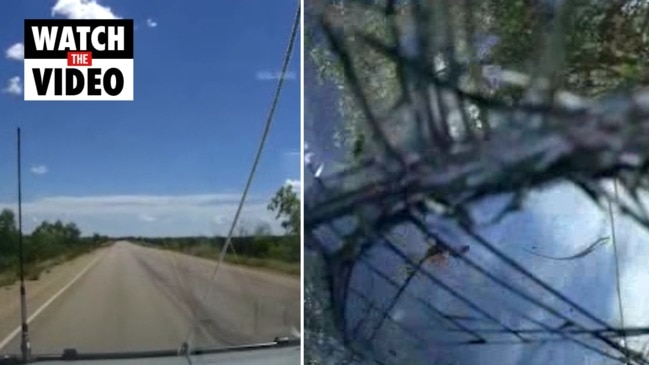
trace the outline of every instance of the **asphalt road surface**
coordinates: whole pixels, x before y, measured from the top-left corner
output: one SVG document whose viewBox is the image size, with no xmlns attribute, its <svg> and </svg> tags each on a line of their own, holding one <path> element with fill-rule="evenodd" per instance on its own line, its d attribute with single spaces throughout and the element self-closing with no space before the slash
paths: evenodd
<svg viewBox="0 0 649 365">
<path fill-rule="evenodd" d="M 27 284 L 28 309 L 31 319 L 29 329 L 33 353 L 42 354 L 60 354 L 65 348 L 73 348 L 80 352 L 111 352 L 177 349 L 191 332 L 190 343 L 195 347 L 230 346 L 272 341 L 274 336 L 290 336 L 292 329 L 300 329 L 300 279 L 248 268 L 222 264 L 214 280 L 210 281 L 216 262 L 172 252 L 144 247 L 127 242 L 118 242 L 111 246 L 81 257 L 53 269 L 41 279 Z M 18 289 L 16 285 L 0 290 L 0 353 L 20 353 L 20 335 L 15 335 L 19 321 Z M 210 294 L 202 301 L 208 289 Z"/>
</svg>

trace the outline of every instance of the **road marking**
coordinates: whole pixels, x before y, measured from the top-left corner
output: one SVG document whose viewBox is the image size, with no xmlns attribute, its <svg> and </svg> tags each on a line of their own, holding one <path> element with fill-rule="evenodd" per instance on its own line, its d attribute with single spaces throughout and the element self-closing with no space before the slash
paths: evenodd
<svg viewBox="0 0 649 365">
<path fill-rule="evenodd" d="M 67 284 L 57 292 L 40 307 L 27 319 L 27 323 L 30 323 L 50 305 L 87 272 L 98 260 L 106 254 L 105 252 L 99 255 L 94 259 Z M 21 332 L 21 326 L 18 326 L 15 330 L 10 333 L 7 337 L 0 342 L 0 351 Z"/>
</svg>

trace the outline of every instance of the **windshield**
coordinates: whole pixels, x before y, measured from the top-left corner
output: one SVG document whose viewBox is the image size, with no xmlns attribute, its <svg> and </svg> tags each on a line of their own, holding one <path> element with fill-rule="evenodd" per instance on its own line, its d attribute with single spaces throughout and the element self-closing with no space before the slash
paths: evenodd
<svg viewBox="0 0 649 365">
<path fill-rule="evenodd" d="M 141 4 L 93 1 L 56 1 L 28 7 L 12 3 L 0 13 L 1 80 L 0 109 L 5 113 L 0 128 L 0 347 L 0 354 L 22 354 L 26 343 L 32 355 L 61 354 L 68 348 L 84 354 L 190 349 L 209 349 L 270 343 L 279 338 L 299 338 L 300 319 L 300 62 L 298 1 L 195 2 L 190 5 L 172 1 Z M 23 102 L 23 17 L 62 19 L 134 19 L 134 102 Z M 25 291 L 21 296 L 21 276 Z"/>
<path fill-rule="evenodd" d="M 649 213 L 646 206 L 648 108 L 646 60 L 638 61 L 632 54 L 647 55 L 647 2 L 633 1 L 346 1 L 305 3 L 305 32 L 313 35 L 305 50 L 305 164 L 305 337 L 323 340 L 305 342 L 306 361 L 312 364 L 494 364 L 521 365 L 562 364 L 647 364 L 649 360 L 649 318 L 646 311 Z"/>
</svg>

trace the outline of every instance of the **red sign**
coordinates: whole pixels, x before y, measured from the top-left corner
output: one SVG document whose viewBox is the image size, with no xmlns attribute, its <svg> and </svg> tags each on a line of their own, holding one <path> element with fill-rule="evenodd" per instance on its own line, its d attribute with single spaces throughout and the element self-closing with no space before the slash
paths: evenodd
<svg viewBox="0 0 649 365">
<path fill-rule="evenodd" d="M 92 66 L 92 52 L 67 52 L 67 66 Z"/>
</svg>

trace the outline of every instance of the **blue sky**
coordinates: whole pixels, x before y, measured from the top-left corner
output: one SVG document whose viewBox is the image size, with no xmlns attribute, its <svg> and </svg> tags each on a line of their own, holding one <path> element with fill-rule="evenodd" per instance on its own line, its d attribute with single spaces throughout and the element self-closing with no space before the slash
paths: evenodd
<svg viewBox="0 0 649 365">
<path fill-rule="evenodd" d="M 231 218 L 251 164 L 276 83 L 264 75 L 279 72 L 296 7 L 295 0 L 196 1 L 182 2 L 165 0 L 153 2 L 117 0 L 87 1 L 81 0 L 21 1 L 5 1 L 0 16 L 0 192 L 0 208 L 16 206 L 15 129 L 20 125 L 23 135 L 23 194 L 26 229 L 30 229 L 41 221 L 59 218 L 76 222 L 85 233 L 97 232 L 114 235 L 140 235 L 224 234 Z M 110 16 L 135 19 L 135 102 L 23 102 L 21 93 L 23 66 L 20 53 L 24 18 L 105 18 Z M 243 219 L 249 225 L 264 221 L 279 229 L 272 214 L 265 210 L 269 199 L 281 185 L 300 178 L 300 43 L 298 39 L 273 125 Z"/>
</svg>

